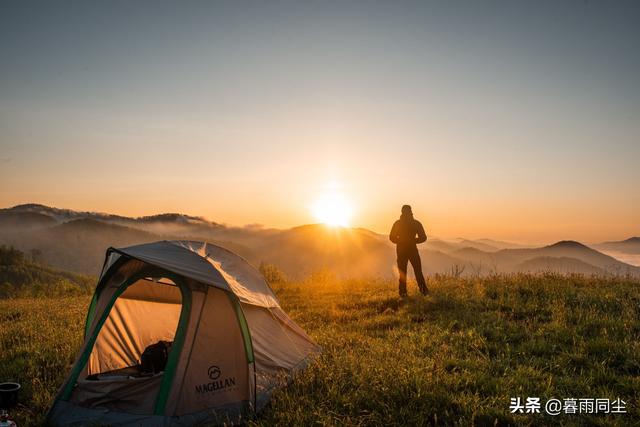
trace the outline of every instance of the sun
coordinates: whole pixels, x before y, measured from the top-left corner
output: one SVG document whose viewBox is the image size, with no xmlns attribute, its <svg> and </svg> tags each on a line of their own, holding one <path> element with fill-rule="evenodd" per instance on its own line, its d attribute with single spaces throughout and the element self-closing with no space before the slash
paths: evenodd
<svg viewBox="0 0 640 427">
<path fill-rule="evenodd" d="M 336 192 L 328 192 L 319 197 L 312 206 L 312 212 L 317 221 L 333 227 L 349 227 L 351 218 L 353 211 L 352 206 L 348 199 L 343 194 Z"/>
</svg>

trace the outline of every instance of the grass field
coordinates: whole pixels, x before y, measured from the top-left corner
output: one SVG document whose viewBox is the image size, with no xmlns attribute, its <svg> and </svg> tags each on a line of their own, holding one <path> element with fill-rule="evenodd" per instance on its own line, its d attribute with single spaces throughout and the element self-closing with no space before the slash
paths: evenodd
<svg viewBox="0 0 640 427">
<path fill-rule="evenodd" d="M 269 407 L 253 422 L 257 425 L 395 425 L 640 425 L 640 282 L 628 279 L 517 275 L 470 279 L 447 277 L 431 278 L 430 297 L 413 296 L 402 303 L 396 296 L 396 283 L 372 280 L 338 281 L 320 277 L 305 282 L 274 285 L 284 309 L 323 347 L 323 354 L 286 389 L 276 393 Z M 88 296 L 0 300 L 0 379 L 22 382 L 21 406 L 11 413 L 21 426 L 41 423 L 45 412 L 79 348 Z M 628 414 L 594 415 L 510 414 L 509 405 L 511 397 L 541 397 L 543 404 L 549 398 L 620 398 L 626 402 Z"/>
</svg>

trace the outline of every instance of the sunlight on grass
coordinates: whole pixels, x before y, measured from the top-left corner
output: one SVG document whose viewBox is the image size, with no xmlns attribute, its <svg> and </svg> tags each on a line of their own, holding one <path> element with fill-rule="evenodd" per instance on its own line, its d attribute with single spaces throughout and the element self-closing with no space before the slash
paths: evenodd
<svg viewBox="0 0 640 427">
<path fill-rule="evenodd" d="M 637 404 L 640 392 L 640 283 L 627 279 L 521 275 L 468 279 L 439 276 L 430 280 L 431 297 L 414 296 L 403 302 L 396 297 L 396 283 L 382 280 L 338 280 L 330 274 L 316 273 L 303 282 L 273 284 L 284 308 L 323 348 L 323 354 L 287 388 L 274 394 L 272 402 L 251 425 L 344 425 L 435 424 L 460 425 L 559 424 L 628 425 L 640 418 Z M 2 379 L 22 382 L 21 407 L 13 413 L 21 426 L 40 424 L 49 403 L 66 374 L 81 343 L 82 325 L 89 297 L 0 300 L 0 375 Z M 510 396 L 569 397 L 620 397 L 628 403 L 629 414 L 600 416 L 570 415 L 555 417 L 540 415 L 512 415 L 508 409 Z"/>
</svg>

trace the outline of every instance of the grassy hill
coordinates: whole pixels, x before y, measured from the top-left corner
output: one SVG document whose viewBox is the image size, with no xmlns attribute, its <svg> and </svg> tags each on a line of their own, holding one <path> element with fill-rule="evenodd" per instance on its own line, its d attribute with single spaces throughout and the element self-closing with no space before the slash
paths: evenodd
<svg viewBox="0 0 640 427">
<path fill-rule="evenodd" d="M 640 282 L 634 279 L 522 274 L 474 278 L 432 277 L 430 283 L 432 294 L 428 297 L 413 296 L 403 303 L 396 296 L 396 282 L 381 280 L 358 280 L 336 281 L 328 276 L 315 276 L 302 282 L 274 284 L 284 309 L 323 347 L 323 354 L 286 389 L 276 393 L 267 409 L 251 425 L 550 425 L 639 425 L 640 413 Z M 20 381 L 24 387 L 21 396 L 22 405 L 13 413 L 20 426 L 39 424 L 58 386 L 62 382 L 81 343 L 83 321 L 89 300 L 88 296 L 0 301 L 0 379 Z M 621 398 L 627 402 L 628 414 L 588 416 L 576 415 L 510 414 L 510 397 L 571 398 Z"/>
</svg>

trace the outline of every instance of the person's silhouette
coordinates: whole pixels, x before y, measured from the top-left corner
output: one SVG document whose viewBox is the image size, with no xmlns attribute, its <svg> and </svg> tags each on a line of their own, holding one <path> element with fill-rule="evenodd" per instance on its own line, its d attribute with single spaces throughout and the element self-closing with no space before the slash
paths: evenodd
<svg viewBox="0 0 640 427">
<path fill-rule="evenodd" d="M 422 272 L 420 256 L 416 245 L 424 242 L 428 239 L 421 223 L 413 218 L 411 206 L 405 205 L 402 207 L 400 219 L 394 223 L 389 236 L 390 241 L 397 245 L 397 263 L 399 274 L 399 292 L 401 297 L 407 296 L 407 289 L 406 285 L 408 261 L 413 267 L 417 283 L 422 294 L 426 295 L 428 291 L 424 277 Z"/>
</svg>

